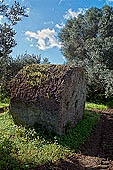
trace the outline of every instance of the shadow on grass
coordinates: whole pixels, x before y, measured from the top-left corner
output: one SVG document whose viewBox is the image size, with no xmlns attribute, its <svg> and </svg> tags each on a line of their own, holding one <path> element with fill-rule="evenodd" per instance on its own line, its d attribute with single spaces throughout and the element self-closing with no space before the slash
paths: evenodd
<svg viewBox="0 0 113 170">
<path fill-rule="evenodd" d="M 73 150 L 73 151 L 77 151 L 82 144 L 87 140 L 91 133 L 94 127 L 96 122 L 98 121 L 100 117 L 99 114 L 87 111 L 86 110 L 82 120 L 73 128 L 72 129 L 71 125 L 66 128 L 66 133 L 63 137 L 62 135 L 61 137 L 52 132 L 48 131 L 46 128 L 42 128 L 41 126 L 37 124 L 34 126 L 35 130 L 37 133 L 37 135 L 42 137 L 46 140 L 52 142 L 50 143 L 55 143 L 53 142 L 57 141 L 57 143 L 65 147 L 67 147 Z"/>
<path fill-rule="evenodd" d="M 12 152 L 12 150 L 14 150 L 18 152 L 18 150 L 14 144 L 13 142 L 8 139 L 4 139 L 4 140 L 0 145 L 0 170 L 83 170 L 84 168 L 86 169 L 77 158 L 73 157 L 72 157 L 67 160 L 61 159 L 57 161 L 54 163 L 50 162 L 44 165 L 38 166 L 34 166 L 37 168 L 28 168 L 18 160 L 15 156 L 11 154 Z M 98 168 L 94 169 L 96 168 L 87 168 L 87 170 L 95 170 Z"/>
<path fill-rule="evenodd" d="M 67 169 L 74 170 L 81 170 L 85 169 L 90 170 L 95 170 L 99 168 L 93 168 L 93 166 L 89 168 L 86 168 L 76 156 L 72 157 L 70 157 L 67 159 L 61 159 L 55 162 L 56 163 L 49 162 L 45 165 L 37 166 L 34 162 L 33 167 L 37 167 L 35 168 L 27 168 L 33 166 L 27 166 L 26 168 L 27 161 L 26 163 L 20 162 L 16 156 L 17 154 L 18 156 L 18 150 L 13 142 L 9 139 L 4 139 L 2 143 L 0 145 L 0 170 L 21 170 L 26 169 L 31 170 L 35 169 L 36 170 L 69 170 Z M 33 137 L 32 135 L 34 134 L 30 133 L 29 133 L 31 140 L 37 136 L 37 134 L 40 138 L 44 138 L 46 142 L 47 141 L 51 141 L 49 142 L 54 143 L 57 141 L 58 144 L 69 148 L 75 152 L 85 142 L 90 135 L 94 127 L 95 123 L 99 118 L 99 116 L 95 113 L 94 113 L 86 111 L 85 112 L 83 119 L 75 128 L 69 127 L 68 128 L 65 136 L 61 137 L 60 136 L 56 136 L 55 134 L 50 132 L 43 128 L 43 129 L 39 126 L 36 125 L 35 127 L 36 133 Z"/>
<path fill-rule="evenodd" d="M 84 143 L 88 143 L 87 144 L 86 148 L 83 148 L 86 150 L 83 150 L 82 155 L 91 156 L 90 160 L 91 158 L 92 160 L 94 156 L 98 157 L 100 144 L 100 135 L 99 131 L 100 132 L 98 128 L 101 128 L 100 122 L 100 115 L 98 114 L 87 111 L 86 111 L 82 121 L 74 128 L 69 127 L 65 136 L 62 137 L 56 136 L 50 133 L 47 133 L 46 129 L 43 133 L 39 134 L 41 135 L 46 139 L 50 139 L 48 140 L 54 141 L 54 137 L 55 138 L 57 139 L 59 144 L 69 148 L 73 150 L 74 152 L 80 149 L 80 148 Z M 61 159 L 53 163 L 50 162 L 46 164 L 41 166 L 36 166 L 38 167 L 34 169 L 37 170 L 69 170 L 67 169 L 74 170 L 85 170 L 83 169 L 92 170 L 96 170 L 100 169 L 97 164 L 97 167 L 96 168 L 93 164 L 88 167 L 84 167 L 86 166 L 82 164 L 84 163 L 74 155 L 74 156 L 68 158 L 64 160 L 65 159 Z M 93 135 L 92 142 L 93 143 L 86 142 L 88 138 L 89 138 L 91 134 Z M 93 131 L 96 129 L 96 139 L 94 138 L 95 136 L 95 134 L 92 134 L 92 130 Z M 97 145 L 94 144 L 97 142 Z M 38 133 L 38 129 L 37 127 L 37 131 Z M 95 123 L 98 122 L 97 124 Z M 40 129 L 39 131 L 41 132 Z M 98 125 L 99 123 L 99 127 Z"/>
<path fill-rule="evenodd" d="M 24 165 L 24 164 L 21 163 L 16 157 L 17 156 L 12 155 L 12 150 L 15 150 L 13 151 L 18 152 L 18 150 L 14 144 L 13 142 L 6 138 L 5 138 L 1 144 L 0 142 L 0 170 L 19 170 L 26 169 Z"/>
<path fill-rule="evenodd" d="M 56 136 L 55 134 L 50 132 L 43 128 L 43 129 L 39 126 L 35 126 L 36 133 L 36 137 L 37 135 L 40 137 L 45 139 L 45 141 L 51 141 L 49 142 L 54 143 L 57 141 L 58 144 L 71 149 L 74 151 L 78 149 L 80 145 L 81 145 L 86 141 L 88 137 L 91 133 L 96 121 L 98 120 L 98 115 L 90 112 L 86 111 L 84 115 L 83 119 L 75 128 L 69 127 L 68 128 L 65 136 L 61 137 L 60 136 Z M 17 149 L 15 145 L 12 140 L 5 138 L 7 139 L 3 139 L 3 141 L 0 145 L 0 170 L 16 170 L 27 169 L 32 170 L 27 166 L 26 168 L 27 161 L 26 163 L 20 162 L 16 156 L 17 154 L 18 156 L 18 147 Z M 38 168 L 34 168 L 37 170 L 44 170 L 54 169 L 54 170 L 59 168 L 59 170 L 63 170 L 67 169 L 74 170 L 79 169 L 83 170 L 85 168 L 81 163 L 75 156 L 73 159 L 69 158 L 69 161 L 61 159 L 57 161 L 54 163 L 49 162 L 48 164 L 41 166 L 36 167 Z M 31 135 L 31 139 L 32 141 L 32 138 L 35 138 L 35 134 L 33 137 L 32 135 L 34 135 L 30 133 L 29 135 Z M 87 168 L 88 170 L 92 168 L 88 168 Z M 93 170 L 96 168 L 93 168 L 91 169 Z M 35 167 L 35 165 L 32 166 Z"/>
</svg>

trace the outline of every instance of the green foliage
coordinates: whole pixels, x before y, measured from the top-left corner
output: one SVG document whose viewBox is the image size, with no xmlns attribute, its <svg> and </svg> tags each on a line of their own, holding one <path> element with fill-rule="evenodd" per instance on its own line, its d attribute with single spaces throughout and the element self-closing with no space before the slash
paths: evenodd
<svg viewBox="0 0 113 170">
<path fill-rule="evenodd" d="M 9 107 L 9 104 L 7 103 L 1 103 L 0 101 L 0 108 L 5 108 Z"/>
<path fill-rule="evenodd" d="M 0 103 L 7 104 L 5 105 L 9 104 L 10 98 L 9 100 L 9 96 L 7 92 L 5 94 L 2 90 L 0 86 Z"/>
<path fill-rule="evenodd" d="M 50 64 L 49 60 L 47 59 L 49 58 L 43 58 L 42 62 L 40 63 L 45 64 Z"/>
<path fill-rule="evenodd" d="M 12 52 L 12 48 L 15 47 L 16 43 L 14 39 L 14 37 L 16 33 L 13 29 L 13 26 L 17 24 L 18 22 L 19 21 L 20 21 L 22 16 L 26 16 L 27 18 L 26 9 L 26 8 L 21 6 L 18 2 L 15 1 L 13 5 L 11 6 L 10 7 L 7 3 L 6 5 L 4 0 L 3 0 L 1 1 L 0 2 L 0 11 L 1 15 L 5 18 L 4 23 L 3 21 L 1 25 L 0 23 L 0 62 L 3 67 L 4 64 L 7 65 L 9 60 L 9 56 L 8 55 Z"/>
<path fill-rule="evenodd" d="M 11 6 L 8 4 L 3 0 L 1 1 L 0 2 L 0 16 L 1 14 L 4 18 L 4 20 L 0 25 L 0 85 L 4 85 L 4 87 L 7 87 L 8 84 L 7 83 L 8 77 L 10 80 L 10 72 L 9 70 L 11 62 L 11 57 L 8 55 L 12 52 L 12 48 L 16 46 L 16 43 L 14 37 L 16 33 L 14 29 L 13 30 L 14 25 L 15 25 L 21 20 L 22 16 L 28 17 L 27 16 L 26 9 L 23 5 L 23 8 L 19 3 L 15 1 Z"/>
<path fill-rule="evenodd" d="M 99 115 L 91 112 L 85 112 L 83 119 L 75 128 L 69 128 L 66 135 L 63 137 L 56 136 L 48 132 L 43 130 L 38 127 L 35 129 L 30 129 L 32 128 L 27 129 L 23 127 L 15 125 L 12 118 L 8 113 L 4 113 L 0 115 L 0 165 L 0 169 L 14 169 L 16 168 L 17 170 L 22 169 L 31 169 L 37 166 L 37 165 L 41 165 L 49 162 L 50 161 L 54 162 L 55 161 L 61 158 L 64 159 L 67 154 L 71 156 L 76 149 L 80 147 L 80 145 L 84 143 L 87 139 L 91 132 L 94 126 L 94 125 L 99 118 Z"/>
<path fill-rule="evenodd" d="M 110 98 L 106 103 L 107 107 L 109 108 L 113 108 L 113 98 Z"/>
<path fill-rule="evenodd" d="M 24 67 L 24 66 L 34 64 L 44 63 L 48 64 L 49 63 L 48 58 L 44 58 L 41 62 L 41 57 L 37 55 L 32 54 L 32 55 L 26 53 L 18 56 L 16 59 L 14 59 L 9 55 L 12 51 L 12 50 L 16 45 L 15 39 L 14 38 L 16 33 L 14 29 L 13 29 L 16 24 L 20 21 L 23 16 L 26 17 L 28 17 L 27 13 L 27 9 L 25 6 L 21 6 L 19 2 L 15 1 L 14 4 L 10 5 L 10 3 L 8 4 L 5 3 L 5 0 L 1 0 L 3 1 L 0 1 L 0 15 L 1 15 L 5 18 L 3 22 L 0 25 L 0 86 L 2 86 L 2 90 L 6 93 L 8 91 L 10 96 L 9 87 L 9 83 L 12 78 L 16 75 L 18 71 Z"/>
<path fill-rule="evenodd" d="M 9 70 L 8 71 L 10 72 L 10 76 L 11 78 L 10 79 L 14 77 L 18 72 L 19 71 L 25 66 L 35 64 L 40 64 L 41 60 L 41 56 L 40 55 L 36 55 L 32 54 L 32 55 L 26 53 L 21 55 L 20 55 L 16 57 L 16 58 L 11 60 L 11 65 L 10 63 Z M 8 72 L 6 73 L 8 74 Z"/>
<path fill-rule="evenodd" d="M 87 85 L 88 91 L 88 95 L 89 99 L 94 97 L 95 95 L 95 99 L 99 94 L 104 94 L 104 97 L 112 96 L 113 92 L 113 38 L 113 7 L 107 6 L 102 7 L 104 8 L 99 9 L 95 7 L 88 10 L 87 10 L 85 14 L 81 15 L 81 14 L 76 18 L 75 18 L 68 20 L 65 26 L 61 31 L 59 35 L 60 40 L 62 43 L 62 51 L 68 62 L 77 65 L 79 65 L 85 68 L 86 72 Z"/>
<path fill-rule="evenodd" d="M 17 24 L 18 22 L 19 21 L 20 21 L 22 16 L 28 17 L 26 16 L 28 16 L 26 12 L 26 9 L 23 5 L 23 7 L 19 4 L 20 3 L 15 1 L 13 5 L 9 6 L 11 5 L 6 4 L 4 0 L 0 1 L 0 14 L 5 18 L 5 22 L 1 24 L 0 25 L 0 38 L 1 36 L 0 43 L 0 47 L 1 45 L 0 52 L 0 59 L 5 58 L 12 52 L 12 48 L 16 45 L 14 38 L 14 35 L 17 33 L 13 30 L 13 26 Z"/>
<path fill-rule="evenodd" d="M 63 158 L 67 155 L 72 154 L 70 150 L 66 147 L 64 147 L 57 143 L 56 138 L 52 141 L 46 139 L 40 134 L 44 135 L 42 133 L 37 131 L 37 132 L 33 129 L 27 129 L 23 127 L 15 125 L 12 118 L 8 113 L 5 113 L 0 115 L 0 154 L 0 169 L 8 169 L 9 166 L 12 170 L 15 166 L 18 169 L 25 169 L 32 168 L 38 165 L 43 164 L 44 164 L 50 161 L 54 162 L 58 159 Z"/>
<path fill-rule="evenodd" d="M 19 70 L 25 66 L 27 65 L 36 64 L 40 64 L 41 62 L 41 55 L 29 54 L 26 52 L 24 54 L 17 56 L 14 60 L 13 58 L 12 64 L 14 67 L 15 65 L 21 68 L 17 69 Z"/>
</svg>

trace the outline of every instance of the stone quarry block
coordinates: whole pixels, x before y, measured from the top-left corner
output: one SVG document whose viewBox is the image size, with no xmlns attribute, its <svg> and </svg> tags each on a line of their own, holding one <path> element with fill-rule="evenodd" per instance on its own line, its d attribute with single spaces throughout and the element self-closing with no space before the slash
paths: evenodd
<svg viewBox="0 0 113 170">
<path fill-rule="evenodd" d="M 66 65 L 57 65 L 45 64 L 47 65 L 41 64 L 32 64 L 34 65 L 27 66 L 20 70 L 16 76 L 12 80 L 10 84 L 11 95 L 10 110 L 15 122 L 26 126 L 33 126 L 37 123 L 48 129 L 53 131 L 58 134 L 61 135 L 65 134 L 65 131 L 68 124 L 71 123 L 72 126 L 75 126 L 82 118 L 85 104 L 86 96 L 86 91 L 84 71 L 82 68 Z"/>
</svg>

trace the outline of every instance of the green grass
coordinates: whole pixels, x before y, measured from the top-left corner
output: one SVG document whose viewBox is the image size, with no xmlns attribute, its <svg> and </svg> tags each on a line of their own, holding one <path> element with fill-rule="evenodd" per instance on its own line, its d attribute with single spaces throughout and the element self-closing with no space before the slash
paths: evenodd
<svg viewBox="0 0 113 170">
<path fill-rule="evenodd" d="M 91 112 L 85 111 L 83 118 L 83 120 L 74 128 L 73 129 L 70 125 L 67 130 L 67 134 L 63 137 L 53 136 L 44 133 L 37 129 L 37 131 L 34 129 L 27 129 L 23 127 L 15 125 L 13 121 L 12 117 L 8 112 L 0 114 L 0 170 L 8 170 L 8 168 L 14 170 L 27 169 L 35 167 L 38 165 L 41 165 L 51 161 L 53 162 L 61 158 L 64 159 L 67 155 L 70 156 L 86 141 L 92 130 L 97 120 L 99 120 L 99 115 Z"/>
<path fill-rule="evenodd" d="M 0 108 L 7 107 L 10 105 L 7 103 L 1 103 L 0 101 Z"/>
<path fill-rule="evenodd" d="M 90 135 L 94 126 L 99 119 L 100 119 L 100 115 L 99 114 L 87 111 L 85 111 L 83 118 L 75 128 L 71 128 L 71 126 L 68 130 L 68 134 L 63 137 L 65 138 L 61 139 L 61 142 L 63 146 L 68 146 L 70 148 L 75 150 L 80 148 L 81 145 L 84 144 L 84 143 Z"/>
<path fill-rule="evenodd" d="M 85 107 L 85 108 L 96 109 L 100 109 L 98 110 L 104 109 L 108 109 L 108 106 L 107 106 L 103 104 L 98 104 L 90 103 L 86 102 Z"/>
<path fill-rule="evenodd" d="M 8 97 L 4 97 L 4 95 L 2 94 L 0 94 L 0 108 L 7 107 L 9 106 L 10 100 Z"/>
</svg>

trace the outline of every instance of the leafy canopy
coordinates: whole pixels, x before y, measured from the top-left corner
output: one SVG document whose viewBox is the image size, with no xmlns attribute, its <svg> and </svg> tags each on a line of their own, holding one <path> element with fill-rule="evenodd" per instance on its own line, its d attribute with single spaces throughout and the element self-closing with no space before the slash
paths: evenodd
<svg viewBox="0 0 113 170">
<path fill-rule="evenodd" d="M 25 7 L 20 5 L 19 2 L 15 1 L 11 6 L 7 4 L 5 0 L 0 0 L 0 16 L 4 17 L 0 25 L 0 85 L 1 87 L 1 83 L 5 82 L 5 77 L 6 75 L 9 76 L 8 71 L 10 65 L 12 60 L 10 55 L 9 57 L 9 55 L 12 51 L 12 48 L 16 46 L 16 43 L 14 37 L 16 33 L 17 32 L 13 29 L 14 25 L 15 25 L 21 20 L 22 16 L 28 17 L 27 12 L 27 11 Z"/>
<path fill-rule="evenodd" d="M 68 62 L 74 63 L 78 65 L 83 66 L 86 70 L 88 81 L 88 92 L 90 91 L 94 91 L 94 93 L 92 94 L 99 93 L 103 93 L 106 95 L 112 95 L 113 89 L 113 78 L 112 80 L 113 72 L 113 7 L 109 6 L 104 6 L 104 7 L 100 9 L 95 7 L 91 8 L 85 12 L 85 14 L 81 14 L 76 18 L 75 18 L 68 20 L 65 26 L 61 31 L 59 34 L 59 38 L 62 44 L 62 49 L 61 49 L 63 54 L 66 58 Z"/>
<path fill-rule="evenodd" d="M 16 43 L 14 39 L 14 37 L 16 33 L 13 29 L 13 26 L 17 24 L 19 20 L 20 21 L 22 17 L 23 16 L 27 17 L 28 16 L 27 13 L 26 8 L 23 6 L 22 8 L 19 3 L 20 2 L 16 2 L 16 0 L 12 6 L 6 5 L 4 0 L 1 0 L 0 3 L 0 15 L 3 16 L 5 22 L 2 21 L 1 25 L 0 23 L 0 59 L 3 58 L 4 58 L 12 52 L 12 48 L 15 47 Z"/>
</svg>

